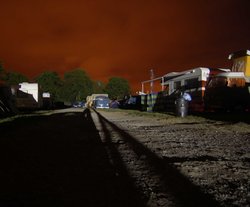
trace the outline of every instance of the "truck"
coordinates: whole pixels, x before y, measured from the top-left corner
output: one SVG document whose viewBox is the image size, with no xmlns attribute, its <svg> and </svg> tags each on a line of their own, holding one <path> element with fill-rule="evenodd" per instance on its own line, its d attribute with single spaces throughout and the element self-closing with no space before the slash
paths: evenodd
<svg viewBox="0 0 250 207">
<path fill-rule="evenodd" d="M 204 99 L 206 110 L 211 111 L 250 111 L 250 50 L 242 50 L 233 53 L 229 55 L 228 59 L 233 60 L 232 70 L 226 72 L 220 73 L 212 77 L 209 81 L 206 88 Z"/>
</svg>

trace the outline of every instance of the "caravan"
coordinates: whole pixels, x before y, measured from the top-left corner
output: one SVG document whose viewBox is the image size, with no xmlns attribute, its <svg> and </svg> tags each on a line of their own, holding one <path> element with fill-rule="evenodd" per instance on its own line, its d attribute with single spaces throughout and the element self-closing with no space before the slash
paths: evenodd
<svg viewBox="0 0 250 207">
<path fill-rule="evenodd" d="M 189 108 L 190 111 L 204 111 L 204 97 L 207 84 L 211 78 L 217 74 L 230 71 L 229 69 L 217 69 L 211 68 L 200 67 L 196 68 L 180 72 L 172 72 L 167 74 L 163 76 L 163 80 L 161 84 L 164 86 L 164 95 L 167 96 L 167 104 L 170 108 L 173 107 L 173 104 L 176 99 L 180 96 L 180 94 L 185 92 L 189 94 L 192 98 L 192 101 L 190 101 Z"/>
</svg>

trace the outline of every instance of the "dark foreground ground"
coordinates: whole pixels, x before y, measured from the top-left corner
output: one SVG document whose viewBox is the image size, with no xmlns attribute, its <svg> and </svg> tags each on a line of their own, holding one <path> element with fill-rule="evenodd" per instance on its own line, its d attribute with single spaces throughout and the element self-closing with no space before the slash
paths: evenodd
<svg viewBox="0 0 250 207">
<path fill-rule="evenodd" d="M 198 117 L 177 118 L 170 116 L 146 116 L 139 114 L 134 115 L 119 111 L 92 111 L 80 109 L 57 110 L 53 113 L 40 113 L 27 116 L 16 117 L 0 124 L 0 207 L 5 206 L 104 206 L 221 206 L 249 206 L 250 196 L 249 192 L 250 164 L 250 128 L 248 122 L 229 122 Z"/>
</svg>

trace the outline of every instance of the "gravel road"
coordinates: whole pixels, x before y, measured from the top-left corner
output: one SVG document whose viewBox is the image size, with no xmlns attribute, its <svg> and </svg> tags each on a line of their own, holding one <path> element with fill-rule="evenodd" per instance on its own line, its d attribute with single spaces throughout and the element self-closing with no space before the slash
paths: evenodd
<svg viewBox="0 0 250 207">
<path fill-rule="evenodd" d="M 250 170 L 249 159 L 250 161 L 250 128 L 248 123 L 240 122 L 232 123 L 191 116 L 192 117 L 179 118 L 168 115 L 158 117 L 150 114 L 148 116 L 123 112 L 115 112 L 99 111 L 98 115 L 102 125 L 96 123 L 100 132 L 104 133 L 103 138 L 105 143 L 105 131 L 109 131 L 110 142 L 115 145 L 126 166 L 130 176 L 133 178 L 134 182 L 149 206 L 229 206 L 249 206 L 250 196 L 249 186 Z"/>
<path fill-rule="evenodd" d="M 0 206 L 124 206 L 146 206 L 150 207 L 165 206 L 249 206 L 250 198 L 249 184 L 250 172 L 250 131 L 249 122 L 229 122 L 194 116 L 180 118 L 170 115 L 114 110 L 99 110 L 68 109 L 49 112 L 41 112 L 25 116 L 15 117 L 0 124 L 0 166 Z"/>
</svg>

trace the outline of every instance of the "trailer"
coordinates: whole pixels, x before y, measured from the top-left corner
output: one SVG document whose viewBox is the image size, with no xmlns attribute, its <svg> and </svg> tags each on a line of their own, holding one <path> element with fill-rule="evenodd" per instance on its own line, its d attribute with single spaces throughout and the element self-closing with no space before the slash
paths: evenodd
<svg viewBox="0 0 250 207">
<path fill-rule="evenodd" d="M 231 71 L 229 69 L 213 68 L 198 67 L 196 68 L 180 72 L 172 72 L 167 74 L 163 76 L 163 80 L 161 84 L 165 87 L 163 93 L 166 98 L 166 105 L 167 111 L 173 111 L 174 109 L 175 101 L 179 98 L 182 93 L 188 93 L 192 98 L 189 104 L 189 110 L 196 112 L 201 112 L 205 110 L 204 96 L 207 84 L 210 80 L 212 78 L 219 73 Z"/>
<path fill-rule="evenodd" d="M 238 109 L 246 111 L 250 111 L 250 50 L 242 50 L 229 55 L 229 59 L 234 61 L 231 69 L 200 67 L 199 67 L 179 72 L 171 72 L 160 77 L 141 82 L 142 86 L 142 89 L 140 93 L 142 108 L 148 111 L 168 111 L 173 112 L 175 109 L 177 99 L 185 93 L 190 95 L 192 100 L 189 102 L 188 107 L 189 111 L 195 112 L 214 111 L 220 109 L 225 111 Z M 144 84 L 150 83 L 151 87 L 153 82 L 160 82 L 161 86 L 161 91 L 148 93 L 143 92 L 145 91 Z"/>
</svg>

